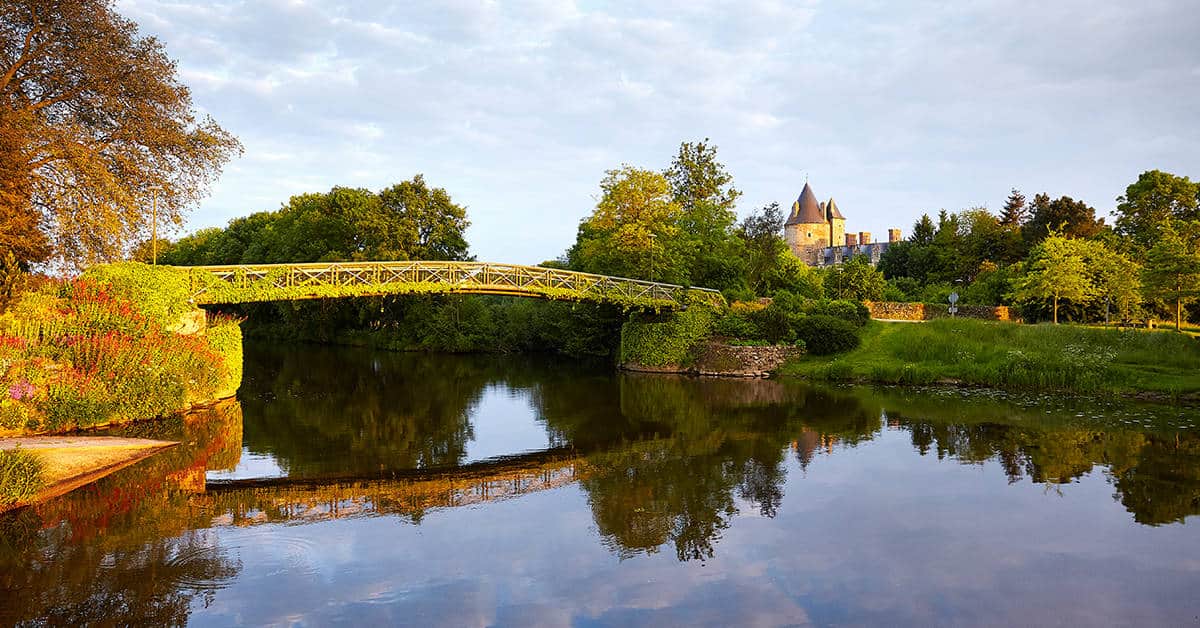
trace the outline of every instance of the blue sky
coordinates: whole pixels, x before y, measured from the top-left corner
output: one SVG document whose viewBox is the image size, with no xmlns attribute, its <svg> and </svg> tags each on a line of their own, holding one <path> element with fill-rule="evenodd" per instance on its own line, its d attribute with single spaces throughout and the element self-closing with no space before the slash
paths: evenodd
<svg viewBox="0 0 1200 628">
<path fill-rule="evenodd" d="M 681 141 L 711 138 L 742 191 L 740 215 L 773 200 L 788 206 L 808 178 L 819 198 L 835 197 L 851 229 L 883 234 L 893 225 L 906 231 L 922 212 L 985 205 L 997 211 L 1011 187 L 1083 199 L 1105 214 L 1141 171 L 1157 168 L 1200 179 L 1200 4 L 1190 0 L 1131 2 L 781 2 L 777 1 L 616 3 L 537 0 L 526 2 L 353 2 L 281 0 L 117 0 L 118 10 L 164 41 L 197 105 L 242 140 L 246 153 L 228 166 L 210 197 L 190 214 L 184 230 L 224 224 L 231 218 L 278 207 L 292 195 L 344 185 L 378 189 L 420 173 L 469 209 L 471 250 L 480 260 L 531 263 L 558 256 L 573 240 L 577 223 L 593 209 L 603 171 L 625 164 L 664 168 Z"/>
</svg>

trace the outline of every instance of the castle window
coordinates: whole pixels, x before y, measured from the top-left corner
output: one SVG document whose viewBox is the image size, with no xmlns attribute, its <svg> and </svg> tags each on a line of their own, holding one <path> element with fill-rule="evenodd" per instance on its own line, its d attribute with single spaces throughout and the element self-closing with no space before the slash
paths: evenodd
<svg viewBox="0 0 1200 628">
<path fill-rule="evenodd" d="M 812 236 L 812 232 L 808 232 L 807 235 L 808 238 L 811 238 Z"/>
</svg>

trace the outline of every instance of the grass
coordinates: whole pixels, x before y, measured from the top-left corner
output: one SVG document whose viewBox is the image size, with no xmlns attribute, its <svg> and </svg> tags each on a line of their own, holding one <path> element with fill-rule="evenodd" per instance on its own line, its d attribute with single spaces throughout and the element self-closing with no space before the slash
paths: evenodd
<svg viewBox="0 0 1200 628">
<path fill-rule="evenodd" d="M 835 381 L 864 381 L 905 384 L 928 384 L 951 380 L 967 384 L 1015 390 L 1057 391 L 1079 393 L 1152 394 L 1171 397 L 1200 394 L 1200 340 L 1170 331 L 1100 329 L 1073 325 L 1030 325 L 962 319 L 939 319 L 918 325 L 872 321 L 862 330 L 862 342 L 857 350 L 829 357 L 805 356 L 783 366 L 781 375 Z"/>
<path fill-rule="evenodd" d="M 34 496 L 43 487 L 43 464 L 36 454 L 17 448 L 0 451 L 0 507 L 26 501 Z"/>
</svg>

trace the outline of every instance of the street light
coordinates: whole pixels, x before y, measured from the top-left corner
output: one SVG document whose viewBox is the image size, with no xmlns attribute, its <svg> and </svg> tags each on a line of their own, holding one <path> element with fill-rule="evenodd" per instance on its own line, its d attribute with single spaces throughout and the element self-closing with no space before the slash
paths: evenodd
<svg viewBox="0 0 1200 628">
<path fill-rule="evenodd" d="M 152 184 L 147 188 L 153 192 L 152 199 L 152 264 L 156 266 L 157 260 L 157 201 L 158 193 L 163 189 L 161 185 L 157 184 Z"/>
</svg>

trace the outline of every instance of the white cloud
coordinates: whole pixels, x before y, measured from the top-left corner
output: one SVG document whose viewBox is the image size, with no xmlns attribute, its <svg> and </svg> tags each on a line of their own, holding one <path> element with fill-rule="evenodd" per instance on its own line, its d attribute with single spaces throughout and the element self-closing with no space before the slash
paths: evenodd
<svg viewBox="0 0 1200 628">
<path fill-rule="evenodd" d="M 760 0 L 735 4 L 691 1 L 600 5 L 552 0 L 516 3 L 454 1 L 442 3 L 121 0 L 117 8 L 166 43 L 198 105 L 242 139 L 248 150 L 189 221 L 190 228 L 222 224 L 232 217 L 275 207 L 293 194 L 344 185 L 379 188 L 421 172 L 470 208 L 472 250 L 483 260 L 534 262 L 556 256 L 571 243 L 578 220 L 590 210 L 602 171 L 624 162 L 662 168 L 681 141 L 711 137 L 745 193 L 742 209 L 795 197 L 806 171 L 820 196 L 836 196 L 854 228 L 879 232 L 889 226 L 908 227 L 921 211 L 1000 203 L 1010 187 L 1081 197 L 1105 212 L 1142 169 L 1159 168 L 1200 177 L 1200 128 L 1193 124 L 1200 95 L 1200 53 L 1192 32 L 1200 7 L 1182 0 L 1100 6 L 1085 2 L 879 3 L 828 4 Z"/>
</svg>

